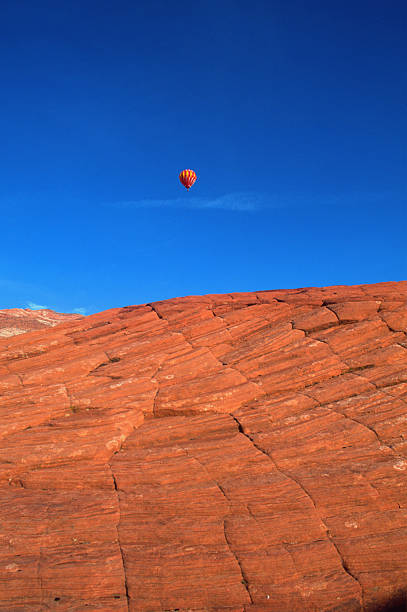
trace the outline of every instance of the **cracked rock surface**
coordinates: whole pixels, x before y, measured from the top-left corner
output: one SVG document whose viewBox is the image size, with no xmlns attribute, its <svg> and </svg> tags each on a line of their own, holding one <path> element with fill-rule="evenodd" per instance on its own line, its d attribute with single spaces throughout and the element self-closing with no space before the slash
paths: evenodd
<svg viewBox="0 0 407 612">
<path fill-rule="evenodd" d="M 348 612 L 404 609 L 407 586 L 407 282 L 347 287 L 343 286 L 186 297 L 150 304 L 114 309 L 86 317 L 67 318 L 54 327 L 0 338 L 0 611 L 23 611 L 246 612 Z"/>
</svg>

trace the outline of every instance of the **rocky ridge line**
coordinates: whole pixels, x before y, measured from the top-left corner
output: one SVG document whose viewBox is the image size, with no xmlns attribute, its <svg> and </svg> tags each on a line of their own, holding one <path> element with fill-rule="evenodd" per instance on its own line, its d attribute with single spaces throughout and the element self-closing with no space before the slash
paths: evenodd
<svg viewBox="0 0 407 612">
<path fill-rule="evenodd" d="M 407 584 L 407 424 L 407 282 L 349 287 L 335 287 L 189 297 L 112 310 L 0 341 L 0 461 L 2 549 L 0 610 L 23 609 L 169 611 L 374 611 L 385 602 L 405 596 Z"/>
<path fill-rule="evenodd" d="M 0 310 L 0 337 L 9 337 L 35 330 L 55 326 L 63 321 L 79 319 L 83 318 L 83 315 L 77 314 L 72 314 L 58 313 L 52 310 L 46 309 L 34 310 L 18 308 L 10 309 Z"/>
</svg>

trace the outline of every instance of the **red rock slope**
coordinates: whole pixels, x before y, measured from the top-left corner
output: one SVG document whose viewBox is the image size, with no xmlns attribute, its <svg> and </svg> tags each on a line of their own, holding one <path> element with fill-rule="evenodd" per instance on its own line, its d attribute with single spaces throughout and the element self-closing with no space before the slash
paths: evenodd
<svg viewBox="0 0 407 612">
<path fill-rule="evenodd" d="M 47 327 L 52 327 L 66 320 L 82 319 L 83 315 L 77 314 L 66 314 L 60 313 L 47 309 L 35 310 L 17 308 L 13 309 L 0 310 L 0 337 L 8 337 Z"/>
<path fill-rule="evenodd" d="M 347 611 L 400 609 L 407 586 L 407 282 L 349 287 L 336 287 L 180 298 L 153 304 L 116 309 L 0 341 L 1 506 L 0 610 L 121 611 L 221 611 L 238 612 Z"/>
</svg>

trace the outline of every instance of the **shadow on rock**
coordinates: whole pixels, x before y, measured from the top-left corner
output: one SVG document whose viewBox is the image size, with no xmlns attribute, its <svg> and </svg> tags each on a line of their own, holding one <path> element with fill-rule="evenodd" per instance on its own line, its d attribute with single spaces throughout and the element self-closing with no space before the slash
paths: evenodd
<svg viewBox="0 0 407 612">
<path fill-rule="evenodd" d="M 407 612 L 407 592 L 403 592 L 396 595 L 390 599 L 382 602 L 377 605 L 371 609 L 371 612 Z"/>
</svg>

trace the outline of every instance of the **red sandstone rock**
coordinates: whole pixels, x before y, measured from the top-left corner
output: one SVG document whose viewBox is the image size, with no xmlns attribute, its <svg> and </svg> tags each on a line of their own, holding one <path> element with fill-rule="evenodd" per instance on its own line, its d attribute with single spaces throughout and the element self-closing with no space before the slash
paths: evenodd
<svg viewBox="0 0 407 612">
<path fill-rule="evenodd" d="M 384 310 L 382 315 L 384 320 L 391 330 L 396 331 L 402 331 L 407 333 L 407 306 L 401 307 L 396 310 L 392 311 L 388 311 Z"/>
<path fill-rule="evenodd" d="M 341 323 L 351 323 L 366 320 L 372 318 L 376 313 L 380 305 L 380 301 L 376 300 L 368 301 L 358 300 L 360 301 L 355 301 L 335 303 L 330 303 L 329 308 L 338 318 Z"/>
<path fill-rule="evenodd" d="M 315 309 L 305 314 L 297 316 L 293 321 L 294 328 L 302 330 L 306 332 L 320 330 L 331 327 L 337 324 L 338 318 L 332 311 L 327 308 L 321 307 L 322 308 Z"/>
<path fill-rule="evenodd" d="M 404 598 L 407 590 L 407 282 L 345 287 L 310 288 L 179 298 L 147 305 L 118 308 L 87 317 L 46 314 L 37 331 L 0 338 L 0 542 L 0 611 L 28 610 L 174 612 L 259 612 L 374 611 Z M 27 311 L 14 311 L 25 325 L 34 320 Z"/>
</svg>

